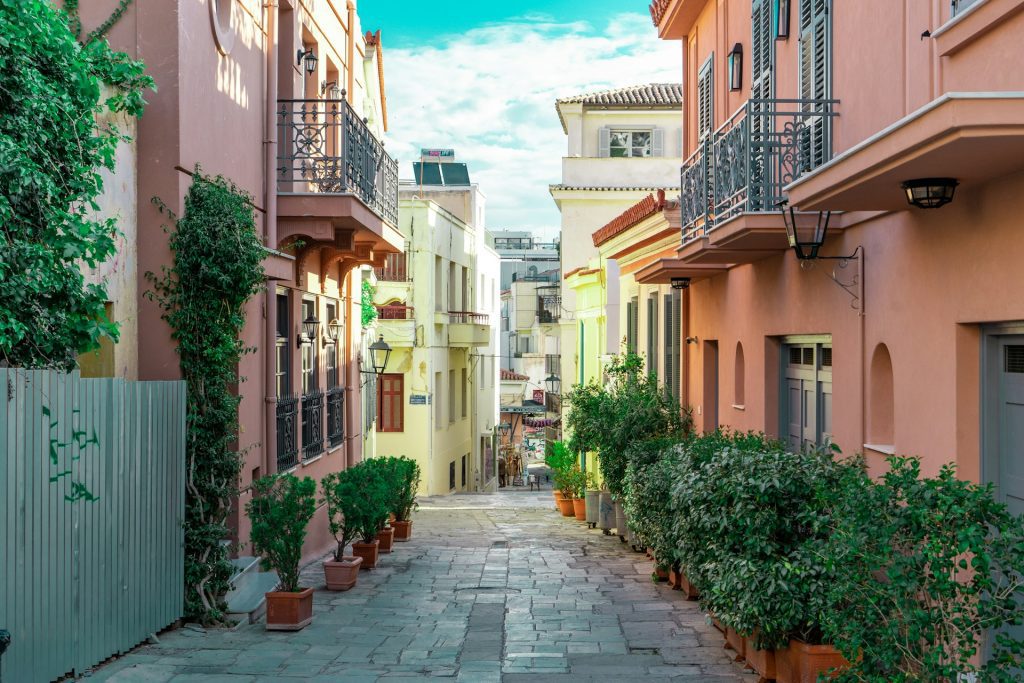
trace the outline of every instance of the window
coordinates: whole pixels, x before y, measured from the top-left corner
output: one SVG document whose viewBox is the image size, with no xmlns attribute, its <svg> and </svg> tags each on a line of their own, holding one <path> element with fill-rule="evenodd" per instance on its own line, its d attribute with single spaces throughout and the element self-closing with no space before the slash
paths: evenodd
<svg viewBox="0 0 1024 683">
<path fill-rule="evenodd" d="M 443 265 L 441 256 L 435 256 L 434 289 L 435 311 L 442 311 L 443 301 Z"/>
<path fill-rule="evenodd" d="M 379 432 L 404 432 L 404 375 L 395 373 L 381 374 L 378 397 Z"/>
<path fill-rule="evenodd" d="M 638 297 L 633 297 L 627 302 L 626 331 L 626 351 L 633 354 L 637 353 L 638 342 L 637 337 Z"/>
<path fill-rule="evenodd" d="M 467 483 L 467 468 L 468 454 L 462 456 L 461 461 L 461 485 L 464 490 Z"/>
<path fill-rule="evenodd" d="M 673 290 L 670 294 L 664 294 L 664 334 L 665 356 L 664 383 L 670 395 L 678 401 L 681 395 L 681 338 L 681 290 Z"/>
<path fill-rule="evenodd" d="M 609 140 L 609 157 L 650 157 L 652 153 L 652 131 L 633 131 L 611 130 Z"/>
<path fill-rule="evenodd" d="M 468 405 L 467 394 L 468 388 L 467 369 L 463 368 L 461 371 L 461 384 L 460 388 L 461 398 L 461 417 L 466 419 L 468 412 Z"/>
<path fill-rule="evenodd" d="M 780 410 L 782 420 L 781 431 L 790 449 L 797 452 L 830 443 L 832 438 L 832 351 L 831 342 L 800 341 L 783 346 L 783 371 L 782 375 L 784 402 Z"/>
<path fill-rule="evenodd" d="M 455 421 L 456 414 L 455 399 L 456 401 L 455 378 L 455 370 L 451 369 L 448 374 L 448 417 L 450 423 Z"/>
<path fill-rule="evenodd" d="M 443 421 L 440 399 L 442 391 L 442 375 L 440 372 L 436 372 L 434 376 L 434 393 L 432 403 L 434 407 L 435 423 L 435 429 L 440 429 L 442 425 Z"/>
<path fill-rule="evenodd" d="M 317 379 L 317 340 L 309 340 L 305 339 L 301 349 L 302 369 L 302 394 L 308 394 L 316 390 L 318 384 Z M 302 304 L 302 320 L 312 317 L 316 319 L 316 305 L 315 301 L 303 299 Z"/>
<path fill-rule="evenodd" d="M 456 487 L 456 468 L 454 460 L 449 463 L 449 486 L 450 490 L 454 490 Z"/>
<path fill-rule="evenodd" d="M 734 370 L 734 406 L 745 406 L 745 360 L 742 342 L 737 342 L 736 348 Z"/>
<path fill-rule="evenodd" d="M 278 292 L 276 299 L 276 316 L 277 320 L 276 341 L 276 394 L 279 399 L 291 395 L 290 350 L 289 298 L 287 292 Z"/>
<path fill-rule="evenodd" d="M 964 11 L 969 7 L 975 4 L 978 0 L 952 0 L 952 16 L 956 16 Z"/>
<path fill-rule="evenodd" d="M 327 389 L 333 389 L 339 385 L 339 377 L 337 361 L 337 342 L 329 342 L 325 348 L 325 362 L 327 378 Z M 326 319 L 324 324 L 329 326 L 331 322 L 337 320 L 337 304 L 332 302 L 326 304 Z M 339 342 L 343 334 L 339 328 L 338 332 Z M 324 332 L 331 332 L 329 329 Z"/>
<path fill-rule="evenodd" d="M 457 265 L 453 262 L 449 262 L 448 287 L 448 311 L 460 311 L 457 304 L 456 273 Z"/>
<path fill-rule="evenodd" d="M 714 54 L 712 53 L 701 68 L 699 72 L 697 84 L 697 109 L 698 137 L 703 140 L 706 136 L 710 135 L 714 128 L 714 113 L 713 100 L 714 96 L 713 65 Z"/>
<path fill-rule="evenodd" d="M 658 375 L 658 340 L 659 332 L 658 325 L 657 294 L 653 293 L 648 297 L 647 304 L 647 350 L 648 374 Z"/>
</svg>

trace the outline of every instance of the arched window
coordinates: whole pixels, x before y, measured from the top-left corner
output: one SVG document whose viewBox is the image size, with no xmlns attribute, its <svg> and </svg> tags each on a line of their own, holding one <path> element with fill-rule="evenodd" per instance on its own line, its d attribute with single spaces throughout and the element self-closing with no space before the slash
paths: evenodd
<svg viewBox="0 0 1024 683">
<path fill-rule="evenodd" d="M 885 344 L 880 343 L 876 347 L 872 356 L 870 371 L 868 418 L 868 441 L 873 445 L 894 445 L 894 386 L 892 360 L 889 352 Z"/>
<path fill-rule="evenodd" d="M 735 357 L 734 380 L 734 404 L 738 406 L 745 406 L 745 361 L 743 348 L 741 342 L 737 342 Z"/>
</svg>

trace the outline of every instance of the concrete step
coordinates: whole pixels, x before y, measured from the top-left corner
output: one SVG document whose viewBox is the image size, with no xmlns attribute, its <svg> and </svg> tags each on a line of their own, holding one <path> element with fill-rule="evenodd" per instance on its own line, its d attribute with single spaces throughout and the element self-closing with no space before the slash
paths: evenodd
<svg viewBox="0 0 1024 683">
<path fill-rule="evenodd" d="M 228 617 L 237 622 L 246 621 L 253 624 L 265 613 L 265 593 L 274 590 L 280 581 L 276 571 L 261 571 L 258 558 L 248 557 L 239 557 L 231 561 L 236 566 L 236 572 L 231 581 L 232 588 L 227 595 Z"/>
</svg>

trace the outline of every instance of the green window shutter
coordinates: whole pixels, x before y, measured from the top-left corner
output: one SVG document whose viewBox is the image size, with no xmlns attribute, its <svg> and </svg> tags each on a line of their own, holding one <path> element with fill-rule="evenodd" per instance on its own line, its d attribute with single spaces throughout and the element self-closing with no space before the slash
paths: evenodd
<svg viewBox="0 0 1024 683">
<path fill-rule="evenodd" d="M 638 297 L 632 297 L 630 304 L 632 308 L 632 316 L 629 323 L 629 332 L 631 339 L 631 345 L 630 347 L 631 353 L 638 354 L 639 307 Z"/>
<path fill-rule="evenodd" d="M 647 305 L 648 316 L 647 321 L 647 353 L 648 373 L 657 375 L 658 369 L 658 341 L 657 302 L 656 295 L 652 295 L 648 298 Z"/>
<path fill-rule="evenodd" d="M 610 157 L 610 130 L 607 126 L 599 128 L 599 143 L 598 156 L 603 158 Z"/>
<path fill-rule="evenodd" d="M 664 347 L 665 361 L 664 384 L 671 389 L 672 378 L 674 371 L 674 365 L 673 360 L 675 344 L 673 340 L 674 312 L 672 309 L 672 298 L 671 294 L 665 294 L 663 298 L 664 312 Z"/>
<path fill-rule="evenodd" d="M 682 308 L 681 306 L 682 294 L 680 290 L 673 290 L 672 295 L 673 319 L 672 329 L 673 351 L 673 367 L 671 389 L 672 394 L 677 400 L 681 400 L 681 352 L 682 348 L 681 327 Z"/>
<path fill-rule="evenodd" d="M 830 77 L 832 52 L 829 13 L 830 0 L 803 0 L 800 4 L 800 21 L 799 70 L 801 99 L 814 100 L 829 99 L 831 95 Z M 801 166 L 800 172 L 807 172 L 825 163 L 831 155 L 829 130 L 830 122 L 827 117 L 814 117 L 805 119 L 805 128 L 800 135 L 799 147 Z M 814 105 L 805 103 L 804 110 L 812 110 Z"/>
<path fill-rule="evenodd" d="M 771 0 L 754 0 L 752 8 L 752 37 L 751 62 L 752 68 L 751 99 L 769 99 L 773 96 L 774 85 L 772 75 L 774 64 L 774 48 L 775 42 L 772 37 Z"/>
<path fill-rule="evenodd" d="M 713 69 L 714 57 L 713 52 L 700 70 L 698 78 L 697 116 L 699 137 L 703 139 L 713 131 L 714 113 L 713 105 L 714 91 Z"/>
</svg>

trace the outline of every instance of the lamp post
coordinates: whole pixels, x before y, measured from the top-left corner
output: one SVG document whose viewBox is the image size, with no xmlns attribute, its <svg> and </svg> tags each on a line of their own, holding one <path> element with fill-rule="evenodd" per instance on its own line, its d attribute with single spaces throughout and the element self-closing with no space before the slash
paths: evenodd
<svg viewBox="0 0 1024 683">
<path fill-rule="evenodd" d="M 560 391 L 560 378 L 553 373 L 546 378 L 545 382 L 548 388 L 548 392 L 551 394 L 558 395 Z"/>
<path fill-rule="evenodd" d="M 369 346 L 374 374 L 378 376 L 382 375 L 387 365 L 391 352 L 391 348 L 384 340 L 383 335 L 380 335 L 378 340 Z"/>
</svg>

